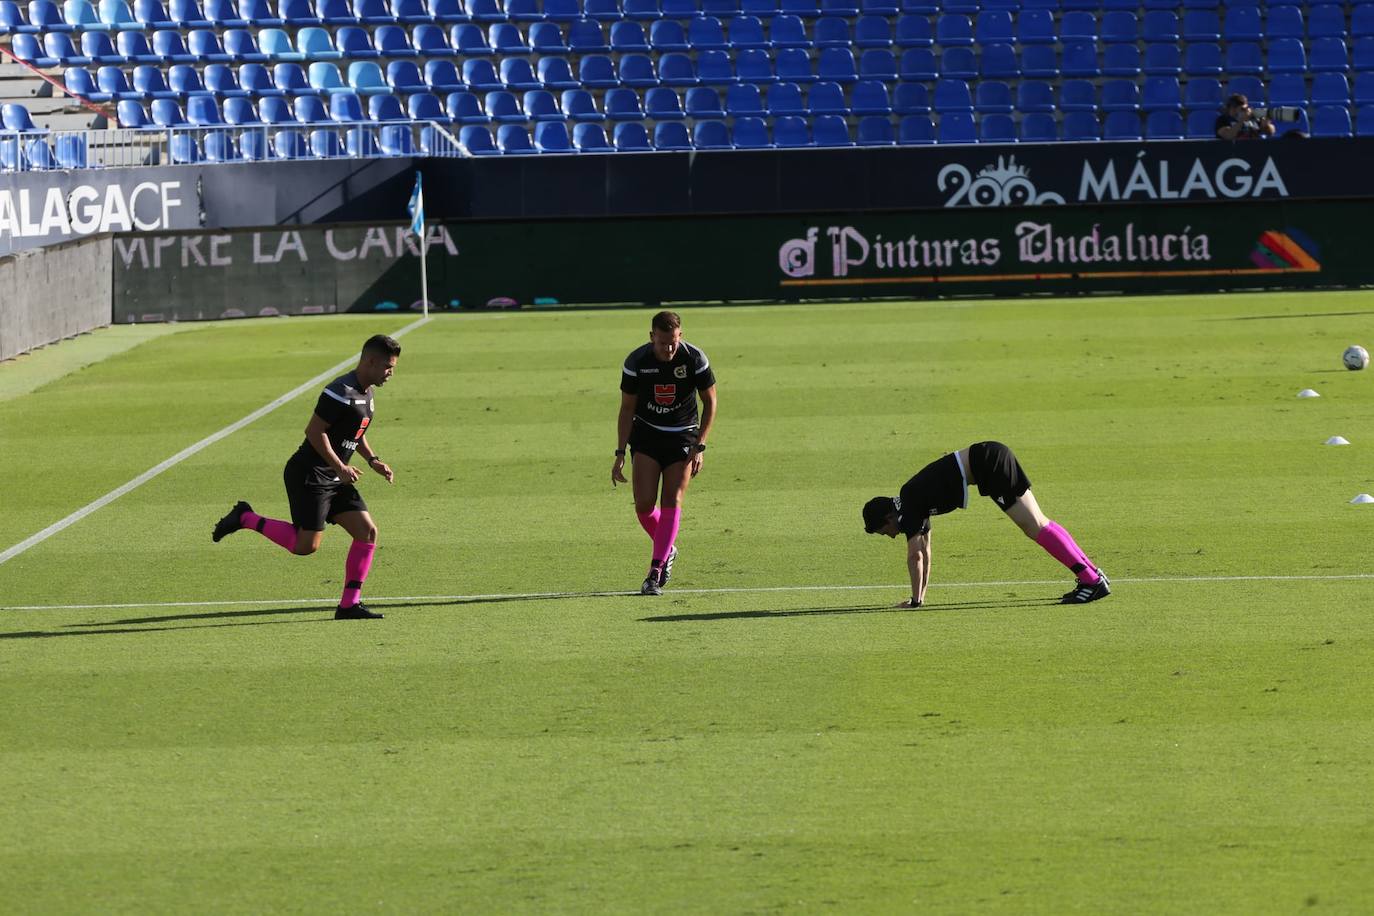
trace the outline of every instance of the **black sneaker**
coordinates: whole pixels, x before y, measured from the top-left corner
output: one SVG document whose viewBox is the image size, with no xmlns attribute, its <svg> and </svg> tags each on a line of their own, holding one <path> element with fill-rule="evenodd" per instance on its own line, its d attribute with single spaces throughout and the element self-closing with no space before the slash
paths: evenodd
<svg viewBox="0 0 1374 916">
<path fill-rule="evenodd" d="M 1090 584 L 1080 584 L 1061 598 L 1061 604 L 1084 604 L 1107 597 L 1110 593 L 1110 583 L 1105 573 L 1099 570 L 1099 578 L 1097 582 Z"/>
<path fill-rule="evenodd" d="M 651 571 L 644 581 L 641 587 L 640 594 L 647 596 L 657 596 L 662 595 L 662 588 L 659 582 L 659 575 L 657 571 Z"/>
<path fill-rule="evenodd" d="M 673 564 L 679 552 L 675 546 L 670 549 L 670 552 L 661 569 L 658 579 L 658 583 L 660 587 L 666 586 L 671 576 Z"/>
<path fill-rule="evenodd" d="M 226 515 L 217 522 L 212 534 L 212 541 L 217 543 L 228 535 L 239 530 L 243 527 L 240 520 L 243 513 L 252 511 L 251 506 L 245 501 L 239 501 Z"/>
<path fill-rule="evenodd" d="M 384 619 L 383 613 L 374 612 L 360 602 L 347 607 L 340 607 L 336 609 L 334 619 L 338 620 L 351 619 Z"/>
</svg>

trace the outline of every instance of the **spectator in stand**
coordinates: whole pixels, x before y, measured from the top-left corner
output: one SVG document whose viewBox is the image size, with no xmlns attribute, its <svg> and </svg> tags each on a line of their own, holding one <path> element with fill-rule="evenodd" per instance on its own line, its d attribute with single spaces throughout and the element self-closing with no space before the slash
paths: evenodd
<svg viewBox="0 0 1374 916">
<path fill-rule="evenodd" d="M 1265 139 L 1274 136 L 1276 128 L 1270 119 L 1266 116 L 1257 117 L 1251 108 L 1245 95 L 1237 93 L 1230 96 L 1227 100 L 1223 110 L 1216 120 L 1215 131 L 1218 138 L 1229 141 Z"/>
</svg>

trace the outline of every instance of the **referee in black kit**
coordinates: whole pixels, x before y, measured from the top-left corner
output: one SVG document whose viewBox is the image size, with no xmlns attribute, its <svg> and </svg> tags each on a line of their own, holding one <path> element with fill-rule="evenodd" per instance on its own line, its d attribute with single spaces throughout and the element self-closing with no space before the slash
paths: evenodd
<svg viewBox="0 0 1374 916">
<path fill-rule="evenodd" d="M 999 442 L 985 440 L 931 462 L 903 485 L 897 497 L 876 496 L 864 505 L 862 514 L 866 532 L 896 537 L 900 533 L 908 538 L 907 559 L 911 582 L 911 597 L 896 606 L 911 608 L 923 606 L 931 568 L 930 517 L 968 507 L 968 485 L 976 485 L 979 493 L 992 499 L 1022 531 L 1074 574 L 1079 584 L 1061 598 L 1061 604 L 1084 604 L 1110 595 L 1110 585 L 1106 575 L 1091 562 L 1067 531 L 1044 515 L 1030 489 L 1031 484 L 1011 449 Z"/>
</svg>

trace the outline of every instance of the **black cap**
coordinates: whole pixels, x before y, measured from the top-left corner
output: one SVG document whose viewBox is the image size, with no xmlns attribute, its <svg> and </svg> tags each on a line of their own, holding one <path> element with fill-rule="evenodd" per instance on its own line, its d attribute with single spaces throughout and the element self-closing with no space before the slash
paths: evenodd
<svg viewBox="0 0 1374 916">
<path fill-rule="evenodd" d="M 866 533 L 875 533 L 886 524 L 890 515 L 896 511 L 895 501 L 890 497 L 881 496 L 870 499 L 864 506 L 862 512 Z"/>
</svg>

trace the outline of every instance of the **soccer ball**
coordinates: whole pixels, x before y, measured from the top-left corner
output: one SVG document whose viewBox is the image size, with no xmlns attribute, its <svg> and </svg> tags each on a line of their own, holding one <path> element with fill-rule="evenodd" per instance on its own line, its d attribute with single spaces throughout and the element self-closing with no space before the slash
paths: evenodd
<svg viewBox="0 0 1374 916">
<path fill-rule="evenodd" d="M 1357 345 L 1350 345 L 1343 353 L 1342 360 L 1345 367 L 1350 370 L 1363 370 L 1369 365 L 1370 359 L 1369 353 L 1364 347 Z"/>
</svg>

